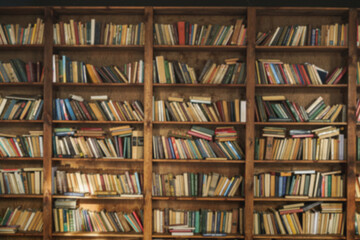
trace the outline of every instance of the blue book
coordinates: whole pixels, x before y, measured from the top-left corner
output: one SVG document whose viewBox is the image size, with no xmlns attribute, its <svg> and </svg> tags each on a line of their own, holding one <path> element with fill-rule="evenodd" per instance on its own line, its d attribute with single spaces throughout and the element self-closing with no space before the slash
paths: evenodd
<svg viewBox="0 0 360 240">
<path fill-rule="evenodd" d="M 191 151 L 197 160 L 198 159 L 202 159 L 202 157 L 198 155 L 194 148 L 193 144 L 192 146 L 192 141 L 191 141 L 188 139 L 186 139 L 186 142 L 187 140 L 189 147 L 190 145 Z"/>
<path fill-rule="evenodd" d="M 221 211 L 218 211 L 217 214 L 216 230 L 217 233 L 220 233 L 220 228 L 223 226 L 220 226 L 221 218 Z"/>
<path fill-rule="evenodd" d="M 42 99 L 39 105 L 36 114 L 35 112 L 34 120 L 38 120 L 39 118 L 40 113 L 42 112 L 43 105 L 43 101 Z"/>
<path fill-rule="evenodd" d="M 238 160 L 239 158 L 241 161 L 241 156 L 240 156 L 235 148 L 229 140 L 228 142 L 226 142 L 231 148 L 236 155 Z"/>
<path fill-rule="evenodd" d="M 1 61 L 0 62 L 0 71 L 3 77 L 3 81 L 6 82 L 10 82 L 10 80 Z"/>
<path fill-rule="evenodd" d="M 171 154 L 172 158 L 171 156 L 172 159 L 176 159 L 176 157 L 173 147 L 172 143 L 171 138 L 167 138 L 167 140 L 169 144 Z"/>
<path fill-rule="evenodd" d="M 281 82 L 279 78 L 279 76 L 278 76 L 273 64 L 270 63 L 269 65 L 271 69 L 271 72 L 272 70 L 274 77 L 275 75 L 275 79 L 278 84 L 281 84 Z"/>
<path fill-rule="evenodd" d="M 9 194 L 13 193 L 9 190 L 12 189 L 10 187 L 8 178 L 6 174 L 4 174 L 4 179 L 6 187 L 8 190 L 8 194 Z"/>
<path fill-rule="evenodd" d="M 68 98 L 64 99 L 65 104 L 68 111 L 70 115 L 72 121 L 73 120 L 77 120 L 72 108 L 70 104 L 70 102 Z"/>
<path fill-rule="evenodd" d="M 211 232 L 215 232 L 216 230 L 216 224 L 215 213 L 214 211 L 212 215 L 211 228 Z"/>
<path fill-rule="evenodd" d="M 279 176 L 278 187 L 278 192 L 276 194 L 277 197 L 281 197 L 282 195 L 282 191 L 283 177 L 281 176 Z"/>
<path fill-rule="evenodd" d="M 227 234 L 225 233 L 203 233 L 202 236 L 207 237 L 218 237 L 227 236 Z"/>
<path fill-rule="evenodd" d="M 56 120 L 62 120 L 60 106 L 60 99 L 58 98 L 57 97 L 55 106 L 56 110 Z"/>
<path fill-rule="evenodd" d="M 66 196 L 74 196 L 79 197 L 83 197 L 86 195 L 84 193 L 70 192 L 64 192 L 63 195 Z"/>
<path fill-rule="evenodd" d="M 287 181 L 288 178 L 284 176 L 283 179 L 282 191 L 282 195 L 279 197 L 283 197 L 286 193 L 286 189 Z"/>
<path fill-rule="evenodd" d="M 141 194 L 141 189 L 139 179 L 138 173 L 136 172 L 134 173 L 135 177 L 138 190 L 138 194 Z"/>
<path fill-rule="evenodd" d="M 202 158 L 204 158 L 211 157 L 207 155 L 202 146 L 199 139 L 196 139 L 195 141 L 196 145 L 198 148 L 202 156 Z"/>
<path fill-rule="evenodd" d="M 10 104 L 2 119 L 4 120 L 8 120 L 8 118 L 13 108 L 17 101 L 17 100 L 12 99 L 10 102 Z"/>
<path fill-rule="evenodd" d="M 127 154 L 128 150 L 127 152 L 128 147 L 127 149 L 127 144 L 128 144 L 126 140 L 126 136 L 124 139 L 123 137 L 123 157 L 126 158 L 127 158 Z"/>
</svg>

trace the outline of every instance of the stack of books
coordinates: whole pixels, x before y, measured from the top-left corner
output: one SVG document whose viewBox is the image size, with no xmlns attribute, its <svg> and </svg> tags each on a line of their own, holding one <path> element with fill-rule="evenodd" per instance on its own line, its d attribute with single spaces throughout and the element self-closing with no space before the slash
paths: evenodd
<svg viewBox="0 0 360 240">
<path fill-rule="evenodd" d="M 43 131 L 29 131 L 29 134 L 20 135 L 16 135 L 4 133 L 0 133 L 0 157 L 43 157 Z"/>
<path fill-rule="evenodd" d="M 193 173 L 188 172 L 181 174 L 171 174 L 173 173 L 163 174 L 153 173 L 153 179 L 152 188 L 153 196 L 172 196 L 181 197 L 185 196 L 200 197 L 221 197 L 219 196 L 230 197 L 239 196 L 242 191 L 242 187 L 241 184 L 243 180 L 243 176 L 234 176 L 230 178 L 227 177 L 218 173 Z"/>
<path fill-rule="evenodd" d="M 314 203 L 310 203 L 306 205 L 303 203 L 284 205 L 282 209 L 276 210 L 272 208 L 267 211 L 254 212 L 254 234 L 265 234 L 269 235 L 286 234 L 290 235 L 303 234 L 331 234 L 344 235 L 345 214 L 342 208 L 342 203 L 328 203 L 316 202 Z M 321 207 L 321 211 L 317 210 L 319 204 Z"/>
<path fill-rule="evenodd" d="M 154 23 L 154 38 L 155 44 L 162 45 L 237 45 L 242 46 L 246 44 L 246 29 L 244 23 L 244 19 L 238 19 L 234 25 L 227 25 L 210 24 L 206 25 L 194 24 L 188 22 L 182 21 L 172 24 L 166 24 Z"/>
<path fill-rule="evenodd" d="M 166 209 L 153 209 L 153 231 L 156 233 L 166 233 L 170 232 L 169 226 L 179 225 L 186 226 L 191 229 L 193 233 L 198 234 L 200 233 L 207 237 L 218 236 L 215 234 L 222 234 L 222 236 L 226 236 L 226 234 L 243 234 L 244 232 L 243 220 L 244 216 L 243 212 L 243 208 L 236 208 L 229 210 L 215 210 L 215 211 L 206 209 L 196 210 L 179 210 L 164 208 Z M 185 231 L 184 235 L 188 233 Z M 181 233 L 176 235 L 182 235 Z"/>
<path fill-rule="evenodd" d="M 256 45 L 271 46 L 346 46 L 348 41 L 348 24 L 344 24 L 334 23 L 336 24 L 325 25 L 321 25 L 321 27 L 315 27 L 310 24 L 308 25 L 298 25 L 278 26 L 275 30 L 271 30 L 267 32 L 258 32 L 256 39 Z"/>
<path fill-rule="evenodd" d="M 154 83 L 188 83 L 186 84 L 193 83 L 198 83 L 195 71 L 195 69 L 187 64 L 176 61 L 167 60 L 162 56 L 156 56 L 153 62 L 153 74 L 154 78 L 153 79 Z"/>
<path fill-rule="evenodd" d="M 5 120 L 39 120 L 42 118 L 43 104 L 43 99 L 41 99 L 41 96 L 31 96 L 13 95 L 9 95 L 2 99 L 0 95 L 0 119 Z"/>
<path fill-rule="evenodd" d="M 306 63 L 302 64 L 292 64 L 284 63 L 277 59 L 259 59 L 256 63 L 256 76 L 258 84 L 287 84 L 310 85 L 337 84 L 343 79 L 345 74 L 347 70 L 347 67 L 338 67 L 334 69 L 331 73 L 313 64 Z"/>
<path fill-rule="evenodd" d="M 168 226 L 164 226 L 168 228 L 172 236 L 193 236 L 194 234 L 195 227 L 190 227 L 187 225 L 170 225 Z"/>
<path fill-rule="evenodd" d="M 22 169 L 0 169 L 0 194 L 43 194 L 43 168 L 24 168 Z"/>
<path fill-rule="evenodd" d="M 344 187 L 345 177 L 341 171 L 321 172 L 317 172 L 314 170 L 299 170 L 295 171 L 270 172 L 257 174 L 254 177 L 254 197 L 277 197 L 294 198 L 329 197 L 344 197 Z"/>
<path fill-rule="evenodd" d="M 142 188 L 143 182 L 142 174 L 138 174 L 138 171 L 131 174 L 127 171 L 122 174 L 94 173 L 88 173 L 74 172 L 62 170 L 58 170 L 54 167 L 53 172 L 53 194 L 83 196 L 89 194 L 95 196 L 125 196 L 129 195 L 134 196 L 138 195 L 140 197 L 142 193 Z"/>
<path fill-rule="evenodd" d="M 53 216 L 55 232 L 132 232 L 141 233 L 143 230 L 142 220 L 143 222 L 142 211 L 140 214 L 135 211 L 128 212 L 124 212 L 108 211 L 104 209 L 100 211 L 94 211 L 86 209 L 81 208 L 65 207 L 57 207 L 53 209 Z M 59 200 L 55 200 L 55 207 L 56 205 Z"/>
<path fill-rule="evenodd" d="M 238 137 L 237 132 L 233 126 L 225 126 L 223 127 L 216 127 L 215 132 L 215 140 L 220 142 L 229 141 L 233 142 L 237 140 Z"/>
<path fill-rule="evenodd" d="M 286 130 L 286 128 L 278 127 L 264 127 L 262 131 L 263 131 L 262 137 L 270 137 L 281 138 L 285 138 Z"/>
<path fill-rule="evenodd" d="M 285 96 L 256 96 L 256 120 L 263 122 L 331 122 L 346 122 L 346 106 L 343 104 L 336 104 L 332 106 L 325 104 L 324 99 L 320 96 L 310 104 L 308 108 L 301 106 L 294 102 L 287 100 Z"/>
<path fill-rule="evenodd" d="M 6 210 L 4 215 L 0 221 L 0 233 L 15 233 L 19 231 L 24 232 L 42 232 L 43 228 L 43 214 L 41 210 L 27 208 L 29 209 L 23 209 L 22 210 L 20 206 L 14 209 L 9 207 Z"/>
<path fill-rule="evenodd" d="M 136 61 L 131 63 L 125 64 L 121 67 L 113 65 L 107 66 L 97 67 L 91 64 L 87 64 L 81 61 L 71 61 L 70 58 L 64 55 L 61 56 L 57 55 L 53 55 L 53 82 L 66 83 L 144 83 L 144 61 L 142 60 Z"/>
<path fill-rule="evenodd" d="M 193 122 L 246 122 L 246 100 L 235 99 L 231 101 L 220 100 L 215 102 L 211 102 L 211 97 L 205 97 L 189 96 L 189 102 L 185 102 L 183 97 L 168 97 L 168 100 L 153 100 L 153 121 L 170 121 Z"/>
<path fill-rule="evenodd" d="M 70 19 L 68 23 L 60 22 L 53 25 L 54 31 L 53 29 L 54 37 L 53 35 L 54 44 L 69 45 L 100 45 L 98 44 L 107 45 L 144 45 L 145 39 L 145 27 L 144 23 L 132 24 L 117 24 L 100 22 L 93 19 L 87 22 L 75 21 L 74 19 Z"/>
<path fill-rule="evenodd" d="M 71 95 L 70 98 L 62 99 L 54 99 L 53 106 L 53 116 L 55 120 L 79 120 L 102 121 L 142 121 L 144 118 L 144 113 L 143 106 L 141 102 L 137 100 L 133 101 L 131 105 L 128 101 L 117 101 L 109 100 L 107 95 L 95 96 L 91 96 L 90 101 L 86 101 L 83 97 L 75 95 Z"/>
<path fill-rule="evenodd" d="M 188 130 L 187 134 L 192 136 L 196 137 L 210 141 L 212 141 L 213 140 L 214 130 L 199 126 L 192 126 L 190 130 Z"/>
<path fill-rule="evenodd" d="M 278 135 L 273 132 L 269 131 L 269 129 L 277 129 L 275 128 L 267 127 L 263 135 L 266 138 L 256 138 L 255 145 L 255 159 L 260 160 L 342 160 L 346 159 L 346 139 L 344 138 L 344 134 L 340 134 L 340 129 L 333 126 L 329 126 L 311 130 L 305 130 L 295 129 L 289 131 L 291 138 L 285 138 L 285 134 Z"/>
<path fill-rule="evenodd" d="M 8 63 L 0 61 L 0 82 L 43 82 L 44 74 L 44 69 L 41 62 L 40 61 L 34 62 L 30 61 L 26 63 L 19 59 L 10 59 Z"/>
<path fill-rule="evenodd" d="M 44 24 L 42 19 L 38 18 L 37 17 L 35 25 L 30 23 L 26 27 L 22 27 L 18 24 L 5 24 L 7 25 L 0 24 L 0 45 L 5 45 L 9 44 L 14 45 L 19 44 L 23 45 L 32 44 L 43 44 L 44 28 Z"/>
</svg>

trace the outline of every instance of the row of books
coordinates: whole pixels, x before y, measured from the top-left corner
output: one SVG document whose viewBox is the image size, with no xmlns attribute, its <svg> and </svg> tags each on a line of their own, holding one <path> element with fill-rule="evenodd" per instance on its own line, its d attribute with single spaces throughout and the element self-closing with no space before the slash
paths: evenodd
<svg viewBox="0 0 360 240">
<path fill-rule="evenodd" d="M 144 83 L 144 60 L 134 61 L 134 62 L 125 64 L 121 67 L 113 65 L 107 66 L 97 67 L 91 64 L 87 64 L 81 61 L 73 61 L 68 57 L 64 55 L 53 55 L 53 82 L 66 83 Z"/>
<path fill-rule="evenodd" d="M 155 44 L 162 45 L 235 45 L 244 46 L 246 43 L 246 29 L 244 23 L 244 19 L 238 19 L 235 25 L 229 25 L 209 24 L 207 25 L 195 24 L 185 21 L 179 21 L 173 24 L 166 24 L 154 23 L 154 38 Z"/>
<path fill-rule="evenodd" d="M 12 95 L 8 95 L 3 98 L 2 99 L 0 95 L 0 119 L 5 120 L 39 120 L 42 118 L 43 104 L 43 99 L 40 98 L 40 96 L 26 96 Z"/>
<path fill-rule="evenodd" d="M 30 23 L 25 27 L 23 27 L 18 24 L 0 24 L 0 45 L 5 45 L 9 44 L 13 45 L 18 44 L 22 45 L 33 44 L 42 44 L 43 42 L 44 30 L 44 24 L 42 19 L 38 18 L 37 18 L 35 23 L 34 24 Z"/>
<path fill-rule="evenodd" d="M 180 174 L 166 173 L 168 174 L 159 174 L 153 172 L 153 176 L 152 189 L 153 196 L 173 196 L 180 197 L 184 196 L 201 197 L 208 197 L 206 196 L 214 197 L 221 196 L 230 197 L 239 196 L 241 191 L 240 191 L 243 178 L 242 176 L 234 176 L 230 178 L 227 177 L 218 173 L 195 173 L 187 172 Z"/>
<path fill-rule="evenodd" d="M 158 233 L 170 233 L 175 236 L 185 236 L 186 235 L 191 236 L 195 233 L 201 233 L 205 236 L 213 236 L 210 234 L 221 233 L 223 237 L 227 234 L 243 234 L 244 232 L 243 220 L 244 216 L 243 208 L 236 208 L 228 210 L 211 210 L 207 209 L 195 210 L 183 210 L 164 208 L 166 209 L 153 209 L 153 232 Z M 179 231 L 175 226 L 179 226 Z M 187 228 L 187 230 L 183 230 L 183 228 Z"/>
<path fill-rule="evenodd" d="M 347 67 L 338 67 L 334 69 L 331 73 L 313 64 L 306 63 L 302 64 L 294 64 L 284 63 L 280 60 L 276 59 L 260 59 L 256 61 L 256 80 L 258 84 L 287 84 L 310 85 L 337 84 L 343 79 L 345 74 L 347 70 Z"/>
<path fill-rule="evenodd" d="M 22 169 L 0 169 L 0 194 L 43 194 L 43 168 L 24 168 Z"/>
<path fill-rule="evenodd" d="M 70 19 L 68 23 L 61 21 L 53 25 L 53 32 L 54 44 L 69 45 L 96 45 L 100 44 L 105 45 L 144 45 L 145 39 L 145 27 L 144 23 L 132 24 L 117 24 L 100 22 L 93 19 L 85 22 L 77 21 Z"/>
<path fill-rule="evenodd" d="M 43 228 L 43 211 L 36 209 L 22 209 L 21 206 L 15 208 L 7 207 L 3 217 L 1 218 L 0 225 L 0 233 L 15 233 L 19 231 L 24 232 L 42 232 Z"/>
<path fill-rule="evenodd" d="M 118 127 L 109 128 L 110 133 L 113 137 L 106 137 L 102 128 L 82 128 L 78 129 L 70 128 L 54 128 L 53 149 L 54 157 L 97 158 L 112 158 L 143 159 L 143 131 L 137 130 L 134 131 L 129 125 Z"/>
<path fill-rule="evenodd" d="M 71 95 L 69 98 L 61 99 L 60 98 L 54 99 L 53 106 L 53 118 L 56 120 L 79 120 L 102 121 L 142 121 L 144 118 L 144 113 L 143 106 L 141 102 L 137 100 L 133 101 L 131 104 L 127 101 L 117 101 L 109 100 L 107 95 L 99 96 L 91 96 L 90 101 L 86 101 L 80 96 L 75 95 Z"/>
<path fill-rule="evenodd" d="M 281 197 L 290 198 L 327 197 L 344 197 L 344 177 L 341 171 L 321 172 L 317 172 L 314 170 L 296 170 L 298 171 L 274 172 L 267 172 L 254 175 L 254 197 Z"/>
<path fill-rule="evenodd" d="M 130 212 L 120 212 L 103 210 L 99 211 L 93 211 L 86 209 L 78 208 L 74 209 L 54 208 L 53 211 L 54 226 L 55 232 L 132 232 L 140 233 L 143 231 L 142 218 L 135 210 Z"/>
<path fill-rule="evenodd" d="M 342 203 L 329 203 L 315 202 L 305 206 L 303 203 L 284 205 L 282 209 L 274 210 L 276 209 L 271 208 L 267 211 L 254 212 L 254 234 L 265 234 L 269 235 L 286 234 L 292 235 L 301 234 L 331 234 L 344 235 L 345 213 L 342 212 Z M 321 211 L 317 210 L 319 204 L 321 207 Z"/>
<path fill-rule="evenodd" d="M 285 138 L 285 135 L 281 136 L 274 134 L 276 128 L 266 127 L 263 136 L 264 138 L 256 138 L 255 145 L 255 159 L 258 160 L 342 160 L 346 159 L 346 139 L 344 138 L 344 134 L 340 134 L 340 129 L 332 126 L 309 130 L 304 130 L 298 129 L 290 130 L 289 132 L 291 136 L 290 138 Z"/>
<path fill-rule="evenodd" d="M 287 100 L 285 96 L 262 96 L 256 95 L 256 120 L 263 122 L 346 122 L 346 106 L 343 104 L 336 104 L 331 106 L 326 104 L 323 98 L 320 96 L 310 104 L 307 108 L 289 100 Z"/>
<path fill-rule="evenodd" d="M 184 101 L 184 97 L 168 97 L 168 100 L 153 100 L 153 121 L 171 121 L 194 122 L 218 122 L 222 121 L 231 122 L 246 122 L 246 100 L 235 99 L 232 101 L 220 100 L 213 102 L 211 101 L 211 97 L 206 97 L 190 96 L 188 102 Z"/>
<path fill-rule="evenodd" d="M 344 24 L 334 23 L 336 24 L 322 25 L 319 27 L 315 27 L 311 25 L 295 25 L 279 26 L 274 30 L 270 30 L 267 32 L 258 32 L 256 39 L 256 45 L 269 46 L 346 46 L 348 43 L 348 24 Z"/>
<path fill-rule="evenodd" d="M 29 131 L 29 134 L 20 136 L 11 134 L 4 133 L 0 133 L 0 157 L 43 157 L 43 131 Z"/>
<path fill-rule="evenodd" d="M 66 170 L 61 170 L 53 169 L 54 174 L 53 177 L 53 193 L 57 194 L 73 196 L 82 196 L 90 194 L 96 196 L 117 196 L 126 194 L 137 195 L 141 195 L 143 182 L 142 175 L 136 172 L 130 174 L 127 170 L 122 174 L 98 173 L 89 173 L 73 172 Z"/>
<path fill-rule="evenodd" d="M 195 159 L 218 160 L 240 160 L 245 158 L 244 152 L 240 147 L 236 141 L 227 141 L 223 142 L 217 141 L 214 142 L 203 139 L 188 139 L 171 137 L 159 136 L 153 136 L 153 155 L 154 159 Z"/>
<path fill-rule="evenodd" d="M 214 63 L 211 59 L 208 59 L 198 78 L 197 77 L 194 67 L 191 67 L 187 64 L 176 61 L 167 60 L 162 56 L 157 56 L 153 62 L 153 83 L 167 83 L 172 84 L 176 83 L 195 84 L 199 83 L 204 84 L 244 84 L 246 77 L 246 63 L 242 62 L 237 58 L 225 59 L 225 64 L 219 64 Z"/>
<path fill-rule="evenodd" d="M 10 59 L 9 62 L 4 62 L 0 61 L 0 82 L 43 82 L 44 74 L 44 69 L 42 64 L 40 61 L 34 62 L 30 61 L 26 63 L 19 59 Z"/>
</svg>

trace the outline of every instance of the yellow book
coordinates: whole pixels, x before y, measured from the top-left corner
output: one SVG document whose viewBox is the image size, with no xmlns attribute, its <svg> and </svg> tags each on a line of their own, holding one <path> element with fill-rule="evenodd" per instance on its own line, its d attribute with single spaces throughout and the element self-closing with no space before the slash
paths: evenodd
<svg viewBox="0 0 360 240">
<path fill-rule="evenodd" d="M 286 217 L 288 221 L 290 228 L 292 232 L 292 234 L 296 234 L 296 230 L 293 222 L 291 218 L 290 214 L 285 214 Z"/>
</svg>

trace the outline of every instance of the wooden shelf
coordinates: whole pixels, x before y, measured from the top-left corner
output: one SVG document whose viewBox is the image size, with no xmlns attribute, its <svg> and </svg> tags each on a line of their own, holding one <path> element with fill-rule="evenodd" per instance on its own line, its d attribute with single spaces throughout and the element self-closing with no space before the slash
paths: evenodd
<svg viewBox="0 0 360 240">
<path fill-rule="evenodd" d="M 117 233 L 97 232 L 73 232 L 59 233 L 55 233 L 55 232 L 51 234 L 54 237 L 69 237 L 73 238 L 74 237 L 93 238 L 142 238 L 144 234 L 140 233 Z"/>
<path fill-rule="evenodd" d="M 297 88 L 312 88 L 317 89 L 332 88 L 336 88 L 334 89 L 341 88 L 346 88 L 349 86 L 346 84 L 336 84 L 330 85 L 326 84 L 322 85 L 309 85 L 291 84 L 256 84 L 255 87 L 258 88 Z"/>
<path fill-rule="evenodd" d="M 202 160 L 196 159 L 155 159 L 151 160 L 154 162 L 165 163 L 204 163 L 209 164 L 213 163 L 230 164 L 244 164 L 245 162 L 245 160 L 206 160 L 200 159 Z"/>
<path fill-rule="evenodd" d="M 10 45 L 10 44 L 8 45 L 0 45 L 0 50 L 3 51 L 20 50 L 34 50 L 39 51 L 37 50 L 42 50 L 44 49 L 44 45 L 33 44 L 27 45 L 18 45 L 20 44 L 14 45 Z"/>
<path fill-rule="evenodd" d="M 201 83 L 195 84 L 187 84 L 179 83 L 173 84 L 157 83 L 153 83 L 153 87 L 157 87 L 161 88 L 165 87 L 174 88 L 182 87 L 197 88 L 204 88 L 202 87 L 211 88 L 245 88 L 246 85 L 244 84 L 199 84 Z"/>
<path fill-rule="evenodd" d="M 259 202 L 291 202 L 289 201 L 304 202 L 320 201 L 329 202 L 346 202 L 346 198 L 306 198 L 288 198 L 270 197 L 254 197 L 254 201 Z"/>
<path fill-rule="evenodd" d="M 152 198 L 153 200 L 162 201 L 244 201 L 245 199 L 241 197 L 179 197 L 167 196 L 163 197 L 153 196 Z"/>
<path fill-rule="evenodd" d="M 0 236 L 13 237 L 42 237 L 43 235 L 43 233 L 39 232 L 18 232 L 14 233 L 0 233 Z"/>
<path fill-rule="evenodd" d="M 98 87 L 142 87 L 145 85 L 141 83 L 136 84 L 130 83 L 132 84 L 122 83 L 101 83 L 97 84 L 91 83 L 53 83 L 53 86 L 56 87 L 72 87 L 70 88 L 77 87 Z"/>
<path fill-rule="evenodd" d="M 0 194 L 0 198 L 21 198 L 38 199 L 42 199 L 43 197 L 43 195 L 41 194 Z"/>
<path fill-rule="evenodd" d="M 43 158 L 41 157 L 17 157 L 1 158 L 0 156 L 0 161 L 43 161 Z"/>
<path fill-rule="evenodd" d="M 243 235 L 229 234 L 227 236 L 217 237 L 206 237 L 199 234 L 194 234 L 194 236 L 173 236 L 169 234 L 158 234 L 153 233 L 152 236 L 152 238 L 185 238 L 189 239 L 189 238 L 193 239 L 194 238 L 215 239 L 231 239 L 240 238 L 244 238 L 244 236 Z"/>
<path fill-rule="evenodd" d="M 105 197 L 87 196 L 82 197 L 76 196 L 69 196 L 57 195 L 53 195 L 52 198 L 55 199 L 73 199 L 90 200 L 141 200 L 141 201 L 145 198 L 141 197 L 123 197 L 119 196 L 113 197 Z"/>
<path fill-rule="evenodd" d="M 62 158 L 54 157 L 53 156 L 52 161 L 70 161 L 75 162 L 80 161 L 78 162 L 85 161 L 89 161 L 98 163 L 105 162 L 127 162 L 131 163 L 132 162 L 142 163 L 145 161 L 142 159 L 131 159 L 113 158 Z"/>
<path fill-rule="evenodd" d="M 348 124 L 345 122 L 332 122 L 328 123 L 316 122 L 256 122 L 253 124 L 262 126 L 265 125 L 272 125 L 289 126 L 326 126 L 324 125 L 331 126 L 345 126 Z"/>
<path fill-rule="evenodd" d="M 6 82 L 1 82 L 0 84 L 0 88 L 3 87 L 43 87 L 44 85 L 44 83 L 42 82 L 8 82 L 10 83 Z"/>
<path fill-rule="evenodd" d="M 169 121 L 153 121 L 153 124 L 156 125 L 244 125 L 247 123 L 243 122 L 187 122 Z"/>
<path fill-rule="evenodd" d="M 272 164 L 276 163 L 283 164 L 345 164 L 348 162 L 345 160 L 254 160 L 254 163 L 257 164 Z"/>
<path fill-rule="evenodd" d="M 333 235 L 254 235 L 254 239 L 346 239 L 346 237 L 345 236 Z"/>
<path fill-rule="evenodd" d="M 3 123 L 42 123 L 45 121 L 41 120 L 0 120 L 0 124 Z"/>
<path fill-rule="evenodd" d="M 155 50 L 153 51 L 244 51 L 246 50 L 246 46 L 229 46 L 231 45 L 225 46 L 215 46 L 199 45 L 201 46 L 193 45 L 154 45 L 153 49 Z"/>
<path fill-rule="evenodd" d="M 144 46 L 136 45 L 54 45 L 54 50 L 65 51 L 81 51 L 102 50 L 100 51 L 106 50 L 110 50 L 112 51 L 117 50 L 121 50 L 144 51 Z"/>
<path fill-rule="evenodd" d="M 52 122 L 56 124 L 92 124 L 142 124 L 145 122 L 141 121 L 99 121 L 81 120 L 53 120 Z"/>
<path fill-rule="evenodd" d="M 299 52 L 326 52 L 338 52 L 347 51 L 349 47 L 345 46 L 256 46 L 255 49 L 256 51 L 271 52 L 283 52 L 287 51 L 290 52 L 294 51 Z"/>
</svg>

